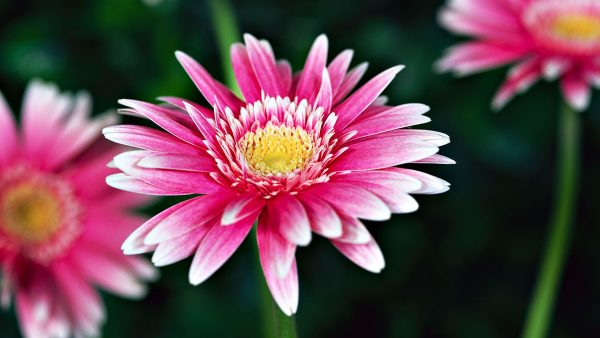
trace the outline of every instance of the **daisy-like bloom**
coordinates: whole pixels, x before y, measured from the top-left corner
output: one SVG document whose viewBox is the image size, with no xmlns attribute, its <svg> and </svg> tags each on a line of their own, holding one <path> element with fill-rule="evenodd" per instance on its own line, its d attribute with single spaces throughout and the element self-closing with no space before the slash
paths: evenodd
<svg viewBox="0 0 600 338">
<path fill-rule="evenodd" d="M 378 272 L 385 266 L 382 252 L 360 220 L 388 220 L 392 213 L 414 212 L 418 205 L 409 193 L 439 193 L 448 190 L 447 182 L 419 171 L 393 166 L 411 163 L 453 163 L 449 159 L 437 154 L 438 147 L 449 142 L 446 135 L 432 131 L 402 128 L 428 122 L 423 115 L 429 108 L 421 104 L 387 106 L 380 95 L 402 67 L 394 67 L 381 73 L 353 92 L 366 68 L 364 63 L 348 71 L 352 56 L 352 51 L 344 51 L 327 65 L 328 42 L 324 35 L 316 39 L 302 71 L 293 77 L 290 65 L 285 61 L 277 61 L 269 44 L 245 34 L 245 44 L 234 44 L 231 49 L 233 68 L 244 99 L 240 99 L 209 75 L 205 69 L 184 53 L 176 52 L 177 58 L 212 108 L 179 98 L 163 97 L 164 106 L 129 99 L 119 101 L 127 107 L 123 112 L 150 119 L 167 132 L 130 124 L 104 128 L 105 137 L 113 141 L 142 149 L 123 153 L 115 157 L 113 164 L 124 172 L 107 177 L 108 184 L 121 189 L 147 194 L 168 195 L 200 194 L 158 214 L 135 231 L 122 246 L 127 255 L 154 251 L 153 262 L 158 266 L 168 265 L 194 254 L 189 276 L 191 284 L 197 285 L 213 274 L 235 251 L 257 221 L 257 239 L 262 267 L 270 291 L 282 311 L 288 315 L 296 312 L 298 301 L 298 281 L 295 254 L 297 247 L 310 244 L 312 232 L 330 239 L 334 246 L 352 261 L 369 271 Z"/>
<path fill-rule="evenodd" d="M 590 86 L 600 87 L 600 1 L 594 0 L 450 0 L 448 6 L 441 11 L 440 20 L 442 25 L 453 32 L 474 37 L 476 41 L 464 42 L 450 49 L 446 56 L 437 65 L 443 71 L 452 71 L 459 75 L 465 75 L 510 63 L 516 62 L 515 66 L 509 71 L 507 79 L 498 92 L 493 102 L 494 108 L 500 109 L 517 93 L 525 91 L 541 77 L 551 80 L 559 78 L 563 94 L 568 103 L 577 110 L 585 110 L 589 104 L 591 93 Z"/>
<path fill-rule="evenodd" d="M 141 297 L 145 290 L 142 281 L 154 278 L 155 271 L 151 264 L 140 258 L 122 256 L 119 245 L 143 219 L 129 213 L 126 209 L 140 205 L 148 198 L 112 189 L 104 184 L 104 176 L 115 171 L 105 166 L 120 149 L 100 138 L 102 128 L 115 122 L 110 115 L 90 121 L 90 97 L 84 93 L 73 96 L 60 93 L 55 86 L 32 80 L 27 88 L 22 109 L 22 129 L 18 129 L 5 99 L 0 94 L 0 243 L 1 299 L 3 308 L 9 307 L 13 297 L 23 335 L 30 338 L 85 337 L 98 335 L 98 329 L 105 316 L 101 300 L 93 286 L 98 286 L 116 294 L 128 297 Z"/>
</svg>

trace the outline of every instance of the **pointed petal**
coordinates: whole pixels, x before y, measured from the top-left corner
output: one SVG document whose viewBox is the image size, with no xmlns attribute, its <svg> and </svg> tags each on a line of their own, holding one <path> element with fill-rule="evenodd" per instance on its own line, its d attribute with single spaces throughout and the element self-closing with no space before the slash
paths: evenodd
<svg viewBox="0 0 600 338">
<path fill-rule="evenodd" d="M 268 262 L 261 254 L 260 258 L 267 285 L 275 301 L 283 313 L 289 316 L 293 315 L 297 310 L 299 298 L 299 291 L 297 270 L 296 259 L 292 260 L 290 269 L 284 277 L 280 277 L 272 273 L 268 268 Z"/>
<path fill-rule="evenodd" d="M 345 50 L 334 58 L 328 66 L 327 69 L 330 76 L 332 90 L 335 94 L 340 86 L 345 76 L 351 62 L 354 52 L 351 50 Z"/>
<path fill-rule="evenodd" d="M 269 215 L 276 216 L 277 224 L 281 235 L 289 241 L 297 245 L 305 246 L 309 244 L 312 238 L 309 220 L 305 210 L 300 202 L 297 198 L 288 194 L 280 194 L 268 203 Z"/>
<path fill-rule="evenodd" d="M 315 41 L 309 53 L 302 71 L 300 75 L 296 89 L 296 96 L 300 99 L 307 99 L 309 103 L 313 103 L 319 87 L 321 87 L 322 73 L 326 66 L 328 47 L 328 41 L 326 35 L 320 35 Z"/>
<path fill-rule="evenodd" d="M 372 79 L 341 103 L 336 106 L 334 110 L 338 115 L 338 119 L 336 125 L 336 130 L 342 130 L 359 116 L 367 107 L 373 103 L 394 78 L 398 72 L 402 70 L 404 66 L 395 66 L 381 73 Z"/>
<path fill-rule="evenodd" d="M 298 197 L 301 201 L 308 215 L 311 227 L 313 231 L 325 237 L 332 238 L 339 238 L 342 234 L 342 224 L 339 217 L 335 211 L 329 204 L 315 196 L 304 194 L 299 194 Z"/>
<path fill-rule="evenodd" d="M 258 223 L 257 230 L 257 241 L 263 269 L 265 275 L 269 274 L 281 278 L 287 276 L 295 257 L 296 245 L 290 242 L 281 236 L 278 230 L 278 224 L 273 222 L 277 222 L 277 215 L 270 215 L 268 211 L 263 211 Z"/>
<path fill-rule="evenodd" d="M 211 226 L 215 218 L 220 219 L 223 208 L 230 200 L 234 194 L 229 192 L 224 193 L 205 195 L 195 198 L 194 201 L 178 209 L 155 226 L 153 230 L 149 232 L 144 241 L 145 245 L 150 245 L 157 244 L 184 234 L 196 228 Z"/>
<path fill-rule="evenodd" d="M 260 197 L 253 193 L 236 196 L 224 209 L 220 224 L 226 226 L 236 223 L 252 214 L 255 214 L 261 210 L 266 205 L 265 199 Z"/>
<path fill-rule="evenodd" d="M 367 244 L 357 244 L 345 243 L 334 240 L 332 240 L 332 244 L 343 254 L 354 263 L 366 270 L 374 273 L 378 273 L 385 267 L 385 263 L 383 255 L 379 247 L 375 241 L 372 238 Z"/>
<path fill-rule="evenodd" d="M 198 285 L 207 279 L 226 262 L 237 249 L 248 234 L 253 225 L 256 216 L 254 215 L 242 220 L 235 224 L 226 227 L 218 225 L 218 220 L 201 242 L 196 253 L 190 269 L 189 276 L 190 283 L 194 285 Z"/>
<path fill-rule="evenodd" d="M 373 220 L 386 220 L 390 218 L 391 214 L 390 210 L 381 199 L 374 194 L 362 188 L 347 184 L 329 182 L 315 185 L 304 192 L 318 197 L 326 201 L 338 210 L 347 215 L 364 219 Z"/>
<path fill-rule="evenodd" d="M 17 143 L 17 134 L 16 125 L 11 111 L 4 97 L 0 91 L 0 143 L 2 146 L 2 151 L 0 151 L 0 168 L 11 159 L 13 154 L 16 149 Z"/>
<path fill-rule="evenodd" d="M 265 49 L 256 38 L 249 34 L 244 34 L 244 39 L 251 63 L 260 85 L 263 91 L 268 95 L 272 97 L 280 96 L 284 97 L 286 93 L 278 71 L 276 63 L 269 50 Z"/>
<path fill-rule="evenodd" d="M 208 102 L 213 106 L 217 104 L 227 107 L 235 111 L 244 104 L 243 101 L 239 100 L 227 87 L 217 81 L 198 63 L 192 58 L 186 54 L 178 50 L 175 54 L 178 60 L 197 87 Z"/>
<path fill-rule="evenodd" d="M 238 85 L 246 102 L 252 103 L 261 99 L 261 88 L 259 84 L 245 47 L 243 44 L 237 43 L 232 45 L 231 50 L 232 65 Z"/>
</svg>

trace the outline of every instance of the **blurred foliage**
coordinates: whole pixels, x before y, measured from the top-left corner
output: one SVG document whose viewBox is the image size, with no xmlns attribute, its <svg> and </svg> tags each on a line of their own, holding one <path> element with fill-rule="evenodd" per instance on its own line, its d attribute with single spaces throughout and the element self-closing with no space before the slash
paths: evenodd
<svg viewBox="0 0 600 338">
<path fill-rule="evenodd" d="M 419 196 L 421 210 L 411 215 L 395 215 L 389 222 L 368 224 L 386 255 L 387 267 L 379 276 L 363 271 L 345 259 L 322 238 L 298 252 L 301 289 L 300 307 L 297 320 L 301 337 L 415 337 L 484 338 L 516 337 L 520 331 L 544 241 L 553 188 L 555 151 L 555 121 L 560 98 L 556 84 L 540 83 L 497 115 L 489 111 L 490 98 L 504 77 L 505 69 L 461 79 L 433 73 L 432 65 L 446 47 L 459 40 L 436 26 L 436 15 L 442 0 L 384 1 L 307 0 L 294 2 L 264 0 L 233 2 L 242 30 L 271 41 L 278 57 L 288 58 L 298 70 L 314 38 L 323 31 L 329 36 L 331 54 L 350 48 L 355 49 L 355 62 L 370 61 L 369 77 L 398 63 L 408 66 L 386 92 L 391 103 L 422 102 L 430 105 L 433 122 L 424 127 L 450 134 L 453 142 L 441 151 L 458 162 L 453 166 L 429 166 L 424 169 L 453 183 L 449 193 L 435 196 Z M 185 50 L 219 78 L 223 77 L 209 9 L 202 0 L 135 0 L 67 1 L 21 0 L 0 2 L 0 88 L 14 109 L 20 106 L 20 97 L 29 78 L 37 77 L 56 82 L 65 90 L 87 89 L 93 94 L 97 113 L 117 106 L 116 100 L 123 97 L 150 100 L 161 95 L 177 95 L 202 101 L 199 94 L 173 56 L 174 50 Z M 104 328 L 104 337 L 258 337 L 260 330 L 258 285 L 250 240 L 227 264 L 202 286 L 192 287 L 186 279 L 190 260 L 161 269 L 162 279 L 152 285 L 146 300 L 137 303 L 105 294 L 108 320 Z M 600 252 L 597 245 L 600 234 L 597 192 L 600 188 L 600 100 L 596 92 L 591 110 L 583 114 L 584 134 L 582 186 L 573 246 L 558 304 L 552 337 L 600 337 Z M 0 313 L 0 337 L 19 337 L 13 311 Z M 152 215 L 177 200 L 165 199 L 144 211 Z"/>
</svg>

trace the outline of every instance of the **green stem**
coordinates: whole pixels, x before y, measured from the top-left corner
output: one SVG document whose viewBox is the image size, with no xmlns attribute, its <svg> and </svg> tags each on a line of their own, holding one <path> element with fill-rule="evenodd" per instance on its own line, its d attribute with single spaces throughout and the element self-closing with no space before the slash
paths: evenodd
<svg viewBox="0 0 600 338">
<path fill-rule="evenodd" d="M 239 96 L 241 95 L 231 64 L 230 57 L 230 49 L 231 45 L 239 40 L 240 35 L 233 11 L 228 0 L 209 0 L 208 2 L 211 12 L 217 40 L 220 52 L 222 65 L 225 76 L 225 82 L 230 89 Z"/>
<path fill-rule="evenodd" d="M 208 3 L 210 7 L 219 46 L 226 83 L 231 90 L 237 95 L 241 97 L 241 93 L 237 84 L 230 60 L 230 47 L 233 43 L 237 42 L 240 35 L 231 6 L 227 0 L 209 0 Z M 260 263 L 258 247 L 255 245 L 255 251 L 257 264 L 256 264 L 261 292 L 263 306 L 262 310 L 264 337 L 271 338 L 296 338 L 295 320 L 293 316 L 289 317 L 284 314 L 279 308 L 272 297 L 262 273 L 262 268 Z M 254 229 L 252 237 L 256 238 L 256 233 Z"/>
<path fill-rule="evenodd" d="M 263 333 L 264 338 L 297 338 L 294 315 L 289 317 L 282 312 L 272 297 L 262 273 L 262 268 L 260 263 L 258 246 L 254 244 L 255 252 L 258 281 L 261 291 L 262 301 Z M 255 230 L 253 230 L 253 238 L 256 238 Z"/>
<path fill-rule="evenodd" d="M 527 338 L 546 338 L 549 328 L 550 320 L 552 316 L 564 266 L 566 261 L 574 216 L 574 208 L 576 203 L 579 167 L 580 127 L 579 114 L 566 105 L 561 109 L 558 130 L 559 148 L 557 168 L 558 173 L 556 193 L 550 231 L 546 246 L 533 297 L 530 304 L 522 337 Z"/>
</svg>

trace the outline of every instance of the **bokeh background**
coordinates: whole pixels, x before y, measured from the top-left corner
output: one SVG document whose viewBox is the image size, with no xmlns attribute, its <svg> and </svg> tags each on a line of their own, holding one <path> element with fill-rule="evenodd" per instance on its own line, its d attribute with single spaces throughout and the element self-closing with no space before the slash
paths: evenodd
<svg viewBox="0 0 600 338">
<path fill-rule="evenodd" d="M 443 0 L 367 1 L 327 0 L 277 1 L 232 1 L 241 30 L 270 40 L 279 58 L 287 58 L 298 70 L 314 38 L 323 31 L 330 39 L 330 53 L 337 53 L 348 47 L 355 50 L 355 62 L 370 61 L 368 77 L 398 63 L 408 66 L 385 92 L 392 103 L 421 102 L 430 105 L 433 122 L 425 127 L 450 134 L 453 142 L 441 151 L 458 162 L 453 166 L 430 166 L 424 169 L 451 182 L 453 188 L 445 195 L 419 196 L 420 211 L 409 215 L 396 215 L 387 223 L 368 223 L 386 256 L 387 268 L 379 275 L 370 274 L 351 264 L 326 241 L 318 238 L 298 252 L 301 294 L 297 323 L 300 337 L 446 337 L 475 338 L 518 337 L 542 252 L 553 192 L 557 110 L 560 100 L 556 84 L 539 83 L 526 95 L 518 98 L 499 114 L 490 112 L 489 101 L 504 75 L 504 69 L 462 79 L 433 73 L 432 64 L 447 46 L 459 40 L 439 28 L 435 18 Z M 18 108 L 26 82 L 34 77 L 56 82 L 66 90 L 88 89 L 94 96 L 96 113 L 118 107 L 116 100 L 123 97 L 150 100 L 161 95 L 176 95 L 201 101 L 201 97 L 172 54 L 178 49 L 188 52 L 219 78 L 223 78 L 213 23 L 207 3 L 196 0 L 130 0 L 72 1 L 16 0 L 0 2 L 0 88 L 13 108 Z M 104 294 L 108 316 L 103 337 L 260 337 L 259 280 L 251 241 L 247 241 L 226 265 L 202 286 L 192 287 L 187 280 L 189 260 L 161 269 L 162 278 L 151 286 L 147 299 L 135 302 Z M 572 249 L 559 299 L 551 337 L 600 337 L 600 211 L 600 98 L 597 92 L 590 110 L 583 114 L 583 160 L 577 222 L 573 236 Z M 0 313 L 0 338 L 20 337 L 13 310 Z M 178 200 L 169 198 L 141 211 L 152 215 Z"/>
</svg>

